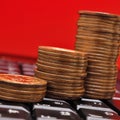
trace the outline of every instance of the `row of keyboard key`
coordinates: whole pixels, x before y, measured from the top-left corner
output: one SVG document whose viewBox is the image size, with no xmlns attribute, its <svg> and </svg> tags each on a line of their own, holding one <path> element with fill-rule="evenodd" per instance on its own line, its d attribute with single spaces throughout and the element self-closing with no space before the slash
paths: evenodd
<svg viewBox="0 0 120 120">
<path fill-rule="evenodd" d="M 4 60 L 0 60 L 0 73 L 4 73 L 15 74 L 21 74 L 20 67 L 19 69 L 19 64 L 15 62 Z"/>
<path fill-rule="evenodd" d="M 99 100 L 93 99 L 81 98 L 81 99 L 76 101 L 72 101 L 72 103 L 73 107 L 77 110 L 78 114 L 85 120 L 119 120 L 120 118 L 120 117 L 117 112 L 116 112 L 105 104 L 105 103 Z"/>
<path fill-rule="evenodd" d="M 67 102 L 60 100 L 53 99 L 47 98 L 45 98 L 42 102 L 34 104 L 33 107 L 33 109 L 35 117 L 36 120 L 48 119 L 51 120 L 80 120 L 80 118 L 78 114 L 76 112 Z"/>
<path fill-rule="evenodd" d="M 42 102 L 33 104 L 34 105 L 29 104 L 13 103 L 5 101 L 0 101 L 0 120 L 30 120 L 34 119 L 39 120 L 80 120 L 80 118 L 79 116 L 73 108 L 71 108 L 70 104 L 69 104 L 66 102 L 61 100 L 57 100 L 48 98 L 44 98 L 44 100 Z"/>
<path fill-rule="evenodd" d="M 80 100 L 75 101 L 71 101 L 75 108 L 75 109 L 71 107 L 71 106 L 68 102 L 61 100 L 52 99 L 48 98 L 44 98 L 44 99 L 42 102 L 36 103 L 32 105 L 32 104 L 11 103 L 10 102 L 2 101 L 0 103 L 0 120 L 39 120 L 119 120 L 120 118 L 120 117 L 116 112 L 111 109 L 105 104 L 99 100 L 96 100 L 83 98 Z"/>
<path fill-rule="evenodd" d="M 4 59 L 1 59 L 0 62 L 0 73 L 4 73 L 15 74 L 21 74 L 30 76 L 34 76 L 34 74 L 35 64 L 31 63 L 21 63 L 20 61 L 16 62 Z"/>
</svg>

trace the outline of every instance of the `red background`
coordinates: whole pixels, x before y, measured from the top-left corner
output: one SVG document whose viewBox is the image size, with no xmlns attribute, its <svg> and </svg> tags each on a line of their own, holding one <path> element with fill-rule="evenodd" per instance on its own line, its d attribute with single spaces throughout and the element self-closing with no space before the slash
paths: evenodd
<svg viewBox="0 0 120 120">
<path fill-rule="evenodd" d="M 79 16 L 78 13 L 79 10 L 91 10 L 111 13 L 118 14 L 120 15 L 120 4 L 119 0 L 58 0 L 7 0 L 1 0 L 0 3 L 0 53 L 8 53 L 34 57 L 37 57 L 37 52 L 38 46 L 43 45 L 47 45 L 60 47 L 65 48 L 74 49 L 75 36 L 77 28 L 76 24 Z"/>
</svg>

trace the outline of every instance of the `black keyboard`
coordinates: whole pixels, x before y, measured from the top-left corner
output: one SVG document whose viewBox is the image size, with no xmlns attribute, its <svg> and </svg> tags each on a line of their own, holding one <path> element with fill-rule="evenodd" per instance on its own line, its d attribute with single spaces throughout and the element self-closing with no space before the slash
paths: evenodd
<svg viewBox="0 0 120 120">
<path fill-rule="evenodd" d="M 38 103 L 18 103 L 7 101 L 0 100 L 0 120 L 120 120 L 120 80 L 118 80 L 117 83 L 116 88 L 116 92 L 114 96 L 111 100 L 102 100 L 83 98 L 78 99 L 80 100 L 66 101 L 48 98 L 44 98 L 43 101 L 42 101 Z M 31 59 L 25 60 L 14 59 L 2 57 L 0 59 L 0 73 L 19 74 L 31 76 L 34 76 L 34 70 L 36 66 L 35 65 L 35 60 L 29 60 Z"/>
</svg>

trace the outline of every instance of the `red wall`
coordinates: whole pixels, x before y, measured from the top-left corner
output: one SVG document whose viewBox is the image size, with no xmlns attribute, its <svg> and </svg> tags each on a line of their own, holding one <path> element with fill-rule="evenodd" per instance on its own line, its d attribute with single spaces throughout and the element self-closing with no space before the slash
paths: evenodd
<svg viewBox="0 0 120 120">
<path fill-rule="evenodd" d="M 117 14 L 120 14 L 120 4 L 119 0 L 58 0 L 7 0 L 1 0 L 0 3 L 0 53 L 9 53 L 22 55 L 27 56 L 37 57 L 37 50 L 39 45 L 47 45 L 60 47 L 74 49 L 75 36 L 77 27 L 76 24 L 78 17 L 78 10 L 92 10 L 106 12 Z"/>
</svg>

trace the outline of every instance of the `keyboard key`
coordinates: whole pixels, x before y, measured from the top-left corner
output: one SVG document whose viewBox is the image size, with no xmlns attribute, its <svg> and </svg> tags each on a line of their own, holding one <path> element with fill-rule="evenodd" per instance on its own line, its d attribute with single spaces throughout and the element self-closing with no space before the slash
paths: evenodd
<svg viewBox="0 0 120 120">
<path fill-rule="evenodd" d="M 80 118 L 78 114 L 71 108 L 69 104 L 64 101 L 60 100 L 44 99 L 46 100 L 42 100 L 44 101 L 33 105 L 33 113 L 34 113 L 33 115 L 36 120 L 49 120 L 47 119 L 52 120 L 80 120 Z"/>
<path fill-rule="evenodd" d="M 8 102 L 4 101 L 0 101 L 0 120 L 32 120 L 30 112 L 27 106 L 23 104 Z"/>
<path fill-rule="evenodd" d="M 84 108 L 86 109 L 83 108 L 81 109 L 79 109 L 78 112 L 83 118 L 85 120 L 119 120 L 120 119 L 120 115 L 119 117 L 118 114 L 117 114 L 113 111 L 103 111 L 91 109 Z"/>
<path fill-rule="evenodd" d="M 71 108 L 72 109 L 71 105 L 67 102 L 62 100 L 53 99 L 49 98 L 43 98 L 45 99 L 38 104 L 54 107 L 58 107 L 67 108 Z"/>
<path fill-rule="evenodd" d="M 23 75 L 34 76 L 34 71 L 36 66 L 34 65 L 36 64 L 32 64 L 24 63 L 22 64 L 21 65 L 22 69 L 22 73 Z"/>
<path fill-rule="evenodd" d="M 16 62 L 15 62 L 4 60 L 0 60 L 0 73 L 4 73 L 7 74 L 5 73 L 14 74 L 21 74 L 19 66 L 20 65 Z"/>
<path fill-rule="evenodd" d="M 73 101 L 73 106 L 75 106 L 75 108 L 78 112 L 81 117 L 86 120 L 103 120 L 101 119 L 105 120 L 103 119 L 108 120 L 106 119 L 110 120 L 108 119 L 112 120 L 110 119 L 113 118 L 117 120 L 118 120 L 119 117 L 120 119 L 120 116 L 114 111 L 103 102 L 99 100 L 93 99 L 81 98 L 81 100 L 79 100 Z"/>
<path fill-rule="evenodd" d="M 103 108 L 108 108 L 108 106 L 106 104 L 99 100 L 95 99 L 92 99 L 82 98 L 79 100 L 73 101 L 73 105 L 76 110 L 80 110 L 78 109 L 83 108 L 87 107 L 85 108 L 90 107 L 95 109 L 96 108 L 102 109 Z"/>
</svg>

